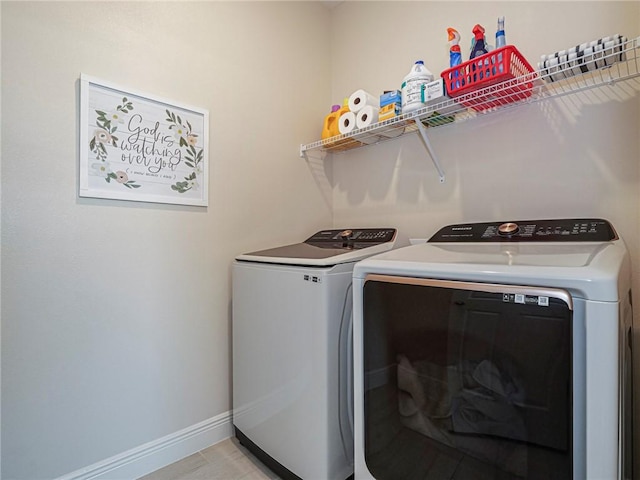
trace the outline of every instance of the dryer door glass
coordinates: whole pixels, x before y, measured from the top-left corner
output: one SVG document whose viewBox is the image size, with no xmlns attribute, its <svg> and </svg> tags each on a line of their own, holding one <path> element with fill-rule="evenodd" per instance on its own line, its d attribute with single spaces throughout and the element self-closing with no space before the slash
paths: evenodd
<svg viewBox="0 0 640 480">
<path fill-rule="evenodd" d="M 570 295 L 564 290 L 454 282 L 374 275 L 369 275 L 364 285 L 363 347 L 364 381 L 364 444 L 367 467 L 376 480 L 437 478 L 442 479 L 541 479 L 573 477 L 572 458 L 572 304 Z"/>
</svg>

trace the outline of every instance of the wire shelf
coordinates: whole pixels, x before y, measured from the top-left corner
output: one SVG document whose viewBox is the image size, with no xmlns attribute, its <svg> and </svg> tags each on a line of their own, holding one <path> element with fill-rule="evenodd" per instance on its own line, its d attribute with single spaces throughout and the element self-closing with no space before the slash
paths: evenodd
<svg viewBox="0 0 640 480">
<path fill-rule="evenodd" d="M 640 36 L 618 45 L 615 50 L 604 50 L 587 58 L 582 57 L 582 63 L 578 64 L 574 61 L 561 62 L 551 68 L 543 69 L 461 95 L 453 99 L 448 99 L 436 104 L 374 124 L 368 127 L 300 146 L 300 156 L 305 158 L 308 151 L 334 152 L 338 153 L 368 145 L 384 142 L 421 129 L 419 123 L 428 129 L 441 127 L 521 105 L 554 98 L 624 81 L 640 76 Z M 448 112 L 442 115 L 437 112 Z"/>
</svg>

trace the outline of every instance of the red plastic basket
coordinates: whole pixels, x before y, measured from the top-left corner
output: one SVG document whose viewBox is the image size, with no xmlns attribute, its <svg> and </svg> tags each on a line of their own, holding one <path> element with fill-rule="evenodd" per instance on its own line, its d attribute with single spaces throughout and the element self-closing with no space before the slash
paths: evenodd
<svg viewBox="0 0 640 480">
<path fill-rule="evenodd" d="M 477 111 L 481 111 L 527 98 L 531 95 L 533 86 L 533 77 L 522 79 L 517 78 L 534 72 L 533 68 L 514 46 L 507 45 L 446 70 L 442 71 L 441 76 L 444 80 L 447 92 L 450 97 L 459 97 L 469 93 L 481 90 L 477 95 L 467 95 L 460 99 L 460 103 Z M 495 85 L 497 88 L 487 88 Z"/>
</svg>

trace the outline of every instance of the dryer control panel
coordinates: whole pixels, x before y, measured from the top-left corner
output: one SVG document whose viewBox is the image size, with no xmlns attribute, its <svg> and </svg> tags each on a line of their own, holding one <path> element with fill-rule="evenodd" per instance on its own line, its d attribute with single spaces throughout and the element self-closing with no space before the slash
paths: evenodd
<svg viewBox="0 0 640 480">
<path fill-rule="evenodd" d="M 385 243 L 393 241 L 396 233 L 396 229 L 390 228 L 368 228 L 366 229 L 339 229 L 323 230 L 316 233 L 305 241 L 304 243 L 323 248 L 340 248 L 347 247 L 356 249 L 369 247 L 373 245 Z"/>
<path fill-rule="evenodd" d="M 602 219 L 560 219 L 509 221 L 490 223 L 475 223 L 451 225 L 445 227 L 438 231 L 428 242 L 564 242 L 602 242 L 614 240 L 618 238 L 617 234 L 609 222 Z"/>
</svg>

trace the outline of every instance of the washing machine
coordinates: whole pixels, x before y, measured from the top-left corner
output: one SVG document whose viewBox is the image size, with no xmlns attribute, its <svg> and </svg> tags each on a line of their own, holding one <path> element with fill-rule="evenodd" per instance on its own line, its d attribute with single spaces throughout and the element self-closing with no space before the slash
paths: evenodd
<svg viewBox="0 0 640 480">
<path fill-rule="evenodd" d="M 343 480 L 353 474 L 352 343 L 352 274 L 355 263 L 363 258 L 389 250 L 401 243 L 395 228 L 329 229 L 318 232 L 303 242 L 240 255 L 233 264 L 233 309 L 232 316 L 233 426 L 238 440 L 281 477 L 287 479 Z"/>
<path fill-rule="evenodd" d="M 354 350 L 355 478 L 383 480 L 440 479 L 632 479 L 632 325 L 630 263 L 626 247 L 610 223 L 602 219 L 582 218 L 459 224 L 444 227 L 425 243 L 394 250 L 359 262 L 354 269 Z"/>
</svg>

